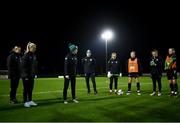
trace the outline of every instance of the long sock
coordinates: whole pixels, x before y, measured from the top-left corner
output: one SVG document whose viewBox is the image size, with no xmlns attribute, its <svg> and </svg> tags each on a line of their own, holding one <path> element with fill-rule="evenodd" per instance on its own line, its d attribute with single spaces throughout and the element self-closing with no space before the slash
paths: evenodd
<svg viewBox="0 0 180 123">
<path fill-rule="evenodd" d="M 140 82 L 137 82 L 137 90 L 140 90 Z"/>
<path fill-rule="evenodd" d="M 128 83 L 128 91 L 131 91 L 131 83 Z"/>
<path fill-rule="evenodd" d="M 172 83 L 170 83 L 170 87 L 171 91 L 174 91 L 174 87 Z"/>
<path fill-rule="evenodd" d="M 177 92 L 178 90 L 178 86 L 176 82 L 174 85 L 174 91 Z"/>
</svg>

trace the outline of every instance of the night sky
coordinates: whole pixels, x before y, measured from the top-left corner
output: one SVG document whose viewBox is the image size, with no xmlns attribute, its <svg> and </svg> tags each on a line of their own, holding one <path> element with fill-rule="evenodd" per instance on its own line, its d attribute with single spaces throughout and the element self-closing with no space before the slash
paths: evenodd
<svg viewBox="0 0 180 123">
<path fill-rule="evenodd" d="M 81 2 L 72 2 L 64 3 L 66 2 L 56 3 L 9 3 L 3 6 L 5 8 L 1 10 L 1 24 L 0 31 L 1 29 L 0 60 L 0 69 L 6 69 L 6 59 L 11 49 L 15 45 L 20 45 L 24 51 L 28 40 L 37 43 L 37 52 L 36 52 L 38 60 L 39 74 L 58 74 L 62 75 L 64 70 L 63 69 L 64 58 L 68 51 L 68 43 L 73 43 L 79 46 L 79 52 L 78 56 L 79 60 L 83 58 L 87 49 L 91 49 L 93 54 L 97 61 L 97 73 L 100 73 L 102 67 L 105 71 L 105 43 L 101 38 L 101 34 L 104 29 L 112 29 L 115 36 L 112 41 L 108 43 L 108 55 L 110 58 L 110 53 L 115 50 L 118 54 L 118 57 L 124 66 L 131 50 L 137 51 L 137 55 L 142 63 L 144 72 L 148 72 L 148 64 L 150 56 L 150 51 L 155 48 L 159 50 L 159 53 L 164 60 L 169 47 L 174 47 L 176 50 L 177 57 L 180 57 L 178 47 L 180 22 L 179 16 L 180 8 L 178 2 L 171 1 L 165 2 L 150 1 L 148 2 L 136 1 L 132 2 L 128 1 L 124 2 L 119 0 L 119 2 L 110 1 L 88 2 L 89 1 Z"/>
</svg>

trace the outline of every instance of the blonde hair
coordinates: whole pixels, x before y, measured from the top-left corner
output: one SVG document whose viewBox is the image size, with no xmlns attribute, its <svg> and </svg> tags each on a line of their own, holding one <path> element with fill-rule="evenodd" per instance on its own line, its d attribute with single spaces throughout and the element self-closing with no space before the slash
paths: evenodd
<svg viewBox="0 0 180 123">
<path fill-rule="evenodd" d="M 12 49 L 12 51 L 14 51 L 18 48 L 20 48 L 18 46 L 14 46 Z"/>
<path fill-rule="evenodd" d="M 25 53 L 28 53 L 30 49 L 30 48 L 35 47 L 36 47 L 36 44 L 31 42 L 29 42 L 26 47 L 26 49 Z"/>
<path fill-rule="evenodd" d="M 14 46 L 11 51 L 11 52 L 15 52 L 16 49 L 22 50 L 20 49 L 22 48 L 18 46 Z"/>
</svg>

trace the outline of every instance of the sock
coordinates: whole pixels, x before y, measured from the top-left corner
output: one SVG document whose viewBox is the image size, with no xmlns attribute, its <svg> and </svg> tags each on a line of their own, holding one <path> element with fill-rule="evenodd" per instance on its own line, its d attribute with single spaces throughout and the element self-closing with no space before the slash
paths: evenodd
<svg viewBox="0 0 180 123">
<path fill-rule="evenodd" d="M 141 91 L 140 90 L 140 82 L 137 82 L 137 90 Z"/>
<path fill-rule="evenodd" d="M 178 86 L 176 82 L 174 85 L 174 91 L 177 92 L 178 90 Z"/>
<path fill-rule="evenodd" d="M 171 91 L 174 91 L 174 87 L 172 83 L 170 83 L 170 87 Z"/>
<path fill-rule="evenodd" d="M 131 83 L 128 83 L 128 91 L 131 91 Z"/>
</svg>

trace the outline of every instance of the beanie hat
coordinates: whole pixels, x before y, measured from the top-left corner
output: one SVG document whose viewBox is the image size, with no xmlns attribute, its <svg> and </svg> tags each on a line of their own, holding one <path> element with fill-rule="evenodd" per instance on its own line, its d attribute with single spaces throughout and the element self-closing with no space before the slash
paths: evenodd
<svg viewBox="0 0 180 123">
<path fill-rule="evenodd" d="M 79 48 L 75 45 L 70 43 L 69 42 L 68 46 L 70 50 L 70 52 L 72 52 L 77 49 Z"/>
</svg>

